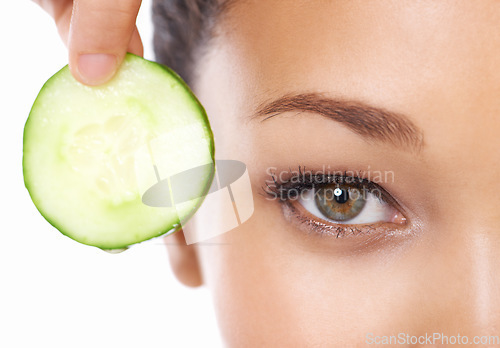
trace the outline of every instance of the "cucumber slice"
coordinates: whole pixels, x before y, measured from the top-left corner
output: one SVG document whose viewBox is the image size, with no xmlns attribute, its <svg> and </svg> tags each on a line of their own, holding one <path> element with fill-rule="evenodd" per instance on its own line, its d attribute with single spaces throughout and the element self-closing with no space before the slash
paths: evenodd
<svg viewBox="0 0 500 348">
<path fill-rule="evenodd" d="M 214 171 L 213 161 L 214 151 L 213 135 L 204 109 L 181 78 L 168 68 L 128 53 L 115 77 L 105 85 L 94 87 L 85 86 L 74 80 L 67 65 L 49 79 L 42 88 L 34 103 L 24 129 L 23 166 L 25 185 L 35 205 L 45 219 L 65 235 L 81 243 L 105 249 L 121 249 L 133 244 L 177 230 L 198 208 L 213 179 Z M 152 207 L 143 203 L 142 195 L 159 181 L 195 167 L 201 167 L 196 178 L 190 177 L 190 189 L 195 198 L 171 207 Z"/>
</svg>

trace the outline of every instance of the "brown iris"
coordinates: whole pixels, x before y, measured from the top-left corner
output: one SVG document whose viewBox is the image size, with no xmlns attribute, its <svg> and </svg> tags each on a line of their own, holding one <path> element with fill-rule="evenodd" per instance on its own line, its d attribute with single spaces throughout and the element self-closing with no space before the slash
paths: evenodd
<svg viewBox="0 0 500 348">
<path fill-rule="evenodd" d="M 346 221 L 354 218 L 361 212 L 366 203 L 365 194 L 365 189 L 358 185 L 344 184 L 330 184 L 322 187 L 316 190 L 314 194 L 315 203 L 322 214 L 329 219 L 337 221 Z"/>
</svg>

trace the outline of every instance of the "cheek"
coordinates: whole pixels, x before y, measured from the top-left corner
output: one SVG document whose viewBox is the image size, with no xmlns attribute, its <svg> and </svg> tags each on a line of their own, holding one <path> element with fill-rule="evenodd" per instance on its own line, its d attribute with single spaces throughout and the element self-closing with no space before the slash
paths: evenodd
<svg viewBox="0 0 500 348">
<path fill-rule="evenodd" d="M 212 294 L 220 328 L 225 341 L 230 346 L 257 346 L 264 341 L 271 346 L 284 343 L 284 339 L 290 340 L 290 343 L 297 343 L 297 336 L 289 329 L 296 326 L 307 317 L 297 309 L 297 299 L 301 297 L 300 281 L 291 272 L 297 272 L 293 268 L 283 271 L 289 257 L 287 250 L 281 250 L 270 240 L 263 240 L 262 235 L 273 232 L 271 226 L 263 226 L 259 221 L 259 213 L 257 209 L 253 217 L 242 226 L 218 237 L 215 245 L 199 245 L 198 248 L 203 271 L 203 277 Z"/>
<path fill-rule="evenodd" d="M 386 287 L 389 281 L 363 261 L 344 260 L 337 258 L 326 250 L 320 250 L 304 240 L 299 231 L 294 230 L 283 220 L 279 207 L 256 197 L 255 213 L 252 218 L 239 227 L 204 243 L 197 244 L 204 280 L 212 294 L 222 334 L 229 346 L 257 346 L 263 343 L 273 346 L 307 346 L 318 344 L 362 341 L 367 332 L 391 333 L 391 329 L 410 325 L 408 315 L 411 305 L 411 291 L 403 286 Z"/>
</svg>

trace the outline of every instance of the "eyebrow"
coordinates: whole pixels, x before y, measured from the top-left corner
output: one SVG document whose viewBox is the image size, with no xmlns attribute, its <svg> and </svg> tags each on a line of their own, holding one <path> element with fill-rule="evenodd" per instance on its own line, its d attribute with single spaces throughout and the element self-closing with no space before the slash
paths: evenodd
<svg viewBox="0 0 500 348">
<path fill-rule="evenodd" d="M 317 93 L 286 95 L 272 101 L 261 104 L 253 117 L 265 121 L 287 112 L 312 112 L 333 120 L 344 125 L 355 133 L 367 139 L 391 144 L 397 147 L 403 147 L 407 150 L 419 152 L 423 146 L 423 133 L 407 116 L 368 105 L 361 102 L 335 99 L 325 97 Z"/>
</svg>

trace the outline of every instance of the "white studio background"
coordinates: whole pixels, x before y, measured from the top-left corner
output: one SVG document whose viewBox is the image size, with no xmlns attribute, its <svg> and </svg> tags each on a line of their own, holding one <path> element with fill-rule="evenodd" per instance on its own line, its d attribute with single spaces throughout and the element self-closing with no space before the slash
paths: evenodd
<svg viewBox="0 0 500 348">
<path fill-rule="evenodd" d="M 67 51 L 60 39 L 52 19 L 30 0 L 3 0 L 0 5 L 0 110 L 1 122 L 0 131 L 0 180 L 0 348 L 62 347 L 146 347 L 217 347 L 221 345 L 209 292 L 204 288 L 193 289 L 185 287 L 176 281 L 169 267 L 166 250 L 160 240 L 143 243 L 121 254 L 112 255 L 91 247 L 82 245 L 62 235 L 40 215 L 33 204 L 23 183 L 22 166 L 22 144 L 23 128 L 33 102 L 40 88 L 47 79 L 67 63 Z M 138 25 L 145 47 L 145 57 L 153 60 L 152 45 L 151 0 L 144 0 L 138 20 Z"/>
</svg>

